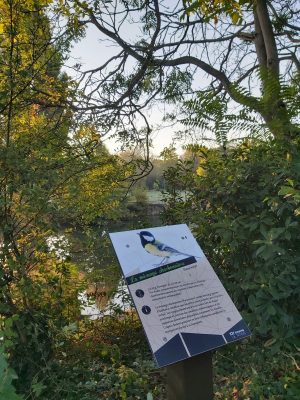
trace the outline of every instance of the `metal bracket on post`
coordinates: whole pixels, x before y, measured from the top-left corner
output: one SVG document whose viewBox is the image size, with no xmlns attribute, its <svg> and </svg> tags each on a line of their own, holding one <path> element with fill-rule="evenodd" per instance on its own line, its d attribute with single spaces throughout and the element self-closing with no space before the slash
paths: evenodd
<svg viewBox="0 0 300 400">
<path fill-rule="evenodd" d="M 208 352 L 187 359 L 167 367 L 167 400 L 213 400 L 213 384 L 212 361 L 212 352 Z"/>
</svg>

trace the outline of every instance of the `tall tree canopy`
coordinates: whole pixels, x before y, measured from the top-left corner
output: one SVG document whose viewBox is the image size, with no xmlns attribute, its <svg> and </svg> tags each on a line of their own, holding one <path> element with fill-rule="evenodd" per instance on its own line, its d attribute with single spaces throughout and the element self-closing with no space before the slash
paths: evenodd
<svg viewBox="0 0 300 400">
<path fill-rule="evenodd" d="M 49 10 L 50 1 L 18 1 L 0 1 L 0 60 L 1 64 L 0 73 L 0 331 L 8 321 L 16 327 L 18 347 L 12 357 L 25 388 L 36 372 L 35 357 L 48 357 L 51 351 L 50 331 L 46 321 L 60 326 L 69 318 L 64 312 L 65 302 L 57 300 L 68 297 L 72 303 L 77 302 L 78 279 L 64 294 L 65 282 L 77 272 L 75 266 L 62 259 L 47 247 L 47 241 L 53 232 L 53 217 L 59 213 L 60 218 L 75 218 L 77 223 L 89 221 L 114 209 L 117 205 L 114 194 L 119 187 L 118 182 L 125 177 L 126 171 L 115 156 L 111 156 L 102 144 L 100 134 L 92 124 L 76 119 L 73 111 L 61 105 L 74 99 L 74 83 L 61 69 L 64 56 L 70 44 L 70 38 L 77 34 L 75 30 L 60 29 L 54 12 Z M 35 339 L 40 347 L 36 347 Z"/>
<path fill-rule="evenodd" d="M 300 10 L 298 1 L 268 1 L 264 0 L 219 2 L 203 1 L 183 1 L 135 0 L 123 1 L 65 0 L 64 11 L 72 23 L 76 14 L 79 24 L 91 25 L 98 31 L 100 41 L 108 41 L 113 47 L 113 54 L 105 59 L 95 50 L 95 57 L 99 59 L 99 66 L 84 73 L 83 80 L 85 91 L 84 101 L 77 105 L 77 109 L 89 111 L 97 120 L 110 124 L 123 118 L 128 122 L 133 122 L 132 115 L 140 113 L 155 99 L 169 101 L 183 99 L 185 94 L 197 93 L 198 108 L 203 108 L 203 97 L 231 101 L 242 109 L 254 112 L 273 135 L 277 138 L 291 138 L 300 133 L 297 118 L 299 103 L 299 74 L 300 70 L 299 53 L 299 18 Z M 118 129 L 124 135 L 129 133 L 129 129 Z"/>
<path fill-rule="evenodd" d="M 1 63 L 0 82 L 0 240 L 3 245 L 1 249 L 1 257 L 11 256 L 12 250 L 17 259 L 24 261 L 18 242 L 24 234 L 41 224 L 42 217 L 64 206 L 63 197 L 72 197 L 77 188 L 77 201 L 80 185 L 86 185 L 87 174 L 90 174 L 98 191 L 98 212 L 100 212 L 101 195 L 105 192 L 111 194 L 111 184 L 116 185 L 119 161 L 110 155 L 102 143 L 100 133 L 92 123 L 78 119 L 70 108 L 61 106 L 75 99 L 75 83 L 61 69 L 64 58 L 69 48 L 71 39 L 79 33 L 78 29 L 68 30 L 59 26 L 56 15 L 49 1 L 21 1 L 0 1 Z M 97 185 L 95 176 L 101 176 L 101 185 Z M 29 247 L 23 251 L 31 252 Z M 106 181 L 102 182 L 105 174 Z M 107 181 L 109 175 L 111 180 Z"/>
</svg>

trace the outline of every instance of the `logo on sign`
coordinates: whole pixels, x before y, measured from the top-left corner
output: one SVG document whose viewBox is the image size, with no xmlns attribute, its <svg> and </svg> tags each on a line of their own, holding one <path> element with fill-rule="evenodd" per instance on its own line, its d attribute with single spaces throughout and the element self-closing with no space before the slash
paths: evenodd
<svg viewBox="0 0 300 400">
<path fill-rule="evenodd" d="M 232 338 L 236 338 L 241 337 L 245 335 L 246 335 L 246 333 L 244 329 L 239 329 L 241 330 L 233 331 L 229 332 L 229 334 Z"/>
</svg>

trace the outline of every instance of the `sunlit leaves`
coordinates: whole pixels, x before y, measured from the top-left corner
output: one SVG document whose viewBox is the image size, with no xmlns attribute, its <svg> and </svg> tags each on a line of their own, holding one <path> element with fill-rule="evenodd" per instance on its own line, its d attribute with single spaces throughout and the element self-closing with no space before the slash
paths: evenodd
<svg viewBox="0 0 300 400">
<path fill-rule="evenodd" d="M 243 15 L 242 10 L 242 6 L 252 2 L 245 0 L 207 0 L 203 1 L 199 0 L 183 0 L 185 7 L 185 14 L 189 15 L 197 12 L 203 15 L 206 21 L 212 20 L 216 23 L 218 23 L 218 18 L 223 14 L 224 14 L 230 17 L 233 24 L 239 23 L 242 19 Z"/>
<path fill-rule="evenodd" d="M 127 183 L 120 183 L 125 180 L 128 170 L 120 160 L 107 154 L 103 153 L 102 157 L 98 161 L 94 159 L 95 164 L 93 168 L 80 174 L 69 182 L 60 201 L 59 207 L 62 207 L 62 212 L 69 218 L 76 218 L 78 223 L 85 223 L 94 221 L 98 218 L 116 218 L 122 212 L 122 208 L 120 204 L 120 199 Z"/>
</svg>

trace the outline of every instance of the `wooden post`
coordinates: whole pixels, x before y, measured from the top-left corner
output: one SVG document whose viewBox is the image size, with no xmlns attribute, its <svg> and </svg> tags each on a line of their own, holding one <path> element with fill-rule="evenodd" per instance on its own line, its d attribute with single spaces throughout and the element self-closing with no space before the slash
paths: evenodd
<svg viewBox="0 0 300 400">
<path fill-rule="evenodd" d="M 213 385 L 212 362 L 212 352 L 208 352 L 187 359 L 167 367 L 167 400 L 213 400 Z"/>
</svg>

